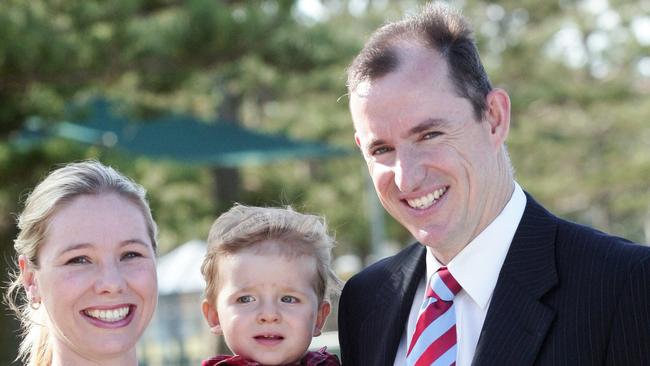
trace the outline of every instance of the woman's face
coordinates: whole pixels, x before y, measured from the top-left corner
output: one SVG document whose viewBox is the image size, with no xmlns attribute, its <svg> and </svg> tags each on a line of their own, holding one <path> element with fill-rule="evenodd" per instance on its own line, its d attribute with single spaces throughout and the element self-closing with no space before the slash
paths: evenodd
<svg viewBox="0 0 650 366">
<path fill-rule="evenodd" d="M 134 203 L 114 193 L 79 196 L 58 209 L 49 223 L 45 240 L 39 250 L 38 259 L 40 268 L 26 273 L 25 279 L 28 292 L 40 299 L 49 317 L 55 356 L 64 359 L 76 359 L 99 360 L 130 355 L 135 356 L 135 345 L 153 315 L 157 300 L 157 281 L 155 265 L 155 256 L 143 214 Z"/>
</svg>

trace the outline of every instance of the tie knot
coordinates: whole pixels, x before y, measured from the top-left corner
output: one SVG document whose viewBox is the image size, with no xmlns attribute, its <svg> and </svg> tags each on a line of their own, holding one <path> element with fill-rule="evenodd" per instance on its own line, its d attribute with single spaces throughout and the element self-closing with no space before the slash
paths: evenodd
<svg viewBox="0 0 650 366">
<path fill-rule="evenodd" d="M 454 278 L 446 267 L 441 267 L 437 272 L 432 275 L 429 281 L 429 285 L 426 292 L 427 297 L 433 297 L 443 301 L 452 301 L 455 296 L 461 290 L 461 286 Z"/>
</svg>

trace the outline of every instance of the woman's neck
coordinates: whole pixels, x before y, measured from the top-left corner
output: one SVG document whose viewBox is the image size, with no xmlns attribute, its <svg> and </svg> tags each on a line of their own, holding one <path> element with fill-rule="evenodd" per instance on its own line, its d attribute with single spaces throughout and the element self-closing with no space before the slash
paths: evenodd
<svg viewBox="0 0 650 366">
<path fill-rule="evenodd" d="M 112 356 L 110 355 L 83 355 L 70 350 L 60 350 L 54 349 L 51 366 L 137 366 L 138 363 L 135 349 L 124 353 Z"/>
</svg>

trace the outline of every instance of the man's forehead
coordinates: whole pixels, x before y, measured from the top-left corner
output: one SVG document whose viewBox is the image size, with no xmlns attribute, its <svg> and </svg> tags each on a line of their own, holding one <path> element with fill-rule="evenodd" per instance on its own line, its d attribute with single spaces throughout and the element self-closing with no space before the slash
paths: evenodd
<svg viewBox="0 0 650 366">
<path fill-rule="evenodd" d="M 367 98 L 373 96 L 377 91 L 381 91 L 383 86 L 387 86 L 393 88 L 396 86 L 414 87 L 421 86 L 426 83 L 434 83 L 438 84 L 448 82 L 448 66 L 446 60 L 436 51 L 421 45 L 405 44 L 396 48 L 399 55 L 399 62 L 396 69 L 391 71 L 384 75 L 373 79 L 365 79 L 358 83 L 355 89 L 350 92 L 350 96 L 351 102 L 353 97 L 362 98 Z"/>
</svg>

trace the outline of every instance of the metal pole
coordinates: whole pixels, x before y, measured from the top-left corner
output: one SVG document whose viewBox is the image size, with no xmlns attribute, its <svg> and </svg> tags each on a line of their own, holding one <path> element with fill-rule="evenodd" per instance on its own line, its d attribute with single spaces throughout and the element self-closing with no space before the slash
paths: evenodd
<svg viewBox="0 0 650 366">
<path fill-rule="evenodd" d="M 366 187 L 365 198 L 370 227 L 370 246 L 371 250 L 369 262 L 373 262 L 381 258 L 386 252 L 384 247 L 386 243 L 385 230 L 384 210 L 377 196 L 372 180 L 367 172 L 367 169 L 364 164 L 363 174 L 366 183 L 365 186 Z"/>
</svg>

